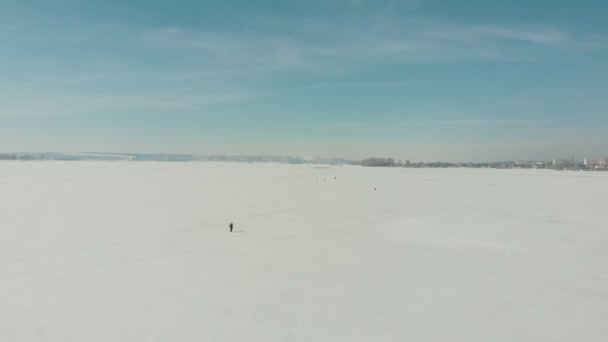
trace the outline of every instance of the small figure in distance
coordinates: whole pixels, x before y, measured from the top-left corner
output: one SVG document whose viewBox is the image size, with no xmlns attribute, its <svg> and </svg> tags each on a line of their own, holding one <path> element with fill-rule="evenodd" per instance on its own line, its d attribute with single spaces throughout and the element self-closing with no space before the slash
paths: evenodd
<svg viewBox="0 0 608 342">
<path fill-rule="evenodd" d="M 374 190 L 377 190 L 375 187 Z"/>
<path fill-rule="evenodd" d="M 230 223 L 229 228 L 230 228 L 230 232 L 234 231 L 233 230 L 233 223 Z"/>
</svg>

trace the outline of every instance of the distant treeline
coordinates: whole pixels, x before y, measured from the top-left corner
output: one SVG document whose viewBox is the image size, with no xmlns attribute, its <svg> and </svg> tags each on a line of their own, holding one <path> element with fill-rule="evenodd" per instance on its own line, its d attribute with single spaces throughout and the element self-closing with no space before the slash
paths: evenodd
<svg viewBox="0 0 608 342">
<path fill-rule="evenodd" d="M 394 158 L 370 158 L 359 161 L 350 163 L 353 165 L 360 165 L 370 167 L 392 167 L 397 165 L 397 164 Z"/>
</svg>

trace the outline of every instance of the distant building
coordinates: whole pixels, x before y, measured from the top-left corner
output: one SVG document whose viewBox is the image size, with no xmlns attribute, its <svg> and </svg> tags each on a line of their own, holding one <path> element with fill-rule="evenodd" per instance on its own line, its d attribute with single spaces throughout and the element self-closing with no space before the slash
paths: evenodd
<svg viewBox="0 0 608 342">
<path fill-rule="evenodd" d="M 571 159 L 554 159 L 553 162 L 553 166 L 556 167 L 565 167 L 574 165 L 574 161 Z"/>
<path fill-rule="evenodd" d="M 588 167 L 590 167 L 594 166 L 598 164 L 598 160 L 594 159 L 589 159 L 587 158 L 583 160 L 583 164 Z"/>
</svg>

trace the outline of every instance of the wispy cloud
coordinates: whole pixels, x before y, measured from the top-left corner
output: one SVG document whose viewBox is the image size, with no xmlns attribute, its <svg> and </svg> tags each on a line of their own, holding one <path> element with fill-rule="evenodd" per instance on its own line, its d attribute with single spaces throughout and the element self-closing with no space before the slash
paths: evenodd
<svg viewBox="0 0 608 342">
<path fill-rule="evenodd" d="M 399 125 L 462 125 L 544 125 L 551 124 L 555 121 L 549 120 L 483 120 L 485 119 L 477 120 L 473 120 L 466 119 L 462 120 L 440 120 L 436 121 L 410 122 L 406 121 L 396 123 Z"/>
<path fill-rule="evenodd" d="M 325 123 L 326 126 L 362 127 L 369 126 L 442 126 L 446 125 L 465 126 L 496 125 L 549 125 L 554 123 L 554 120 L 498 120 L 476 119 L 463 119 L 461 120 L 439 120 L 417 121 L 407 121 L 385 122 L 337 122 Z"/>
<path fill-rule="evenodd" d="M 33 116 L 79 115 L 105 112 L 128 111 L 138 109 L 162 109 L 178 111 L 197 111 L 209 107 L 241 102 L 267 95 L 261 92 L 257 93 L 238 92 L 220 93 L 202 93 L 198 95 L 192 95 L 174 94 L 169 92 L 150 94 L 127 94 L 123 95 L 103 94 L 93 94 L 87 93 L 70 95 L 66 93 L 41 91 L 21 93 L 19 97 L 13 98 L 0 97 L 2 104 L 0 112 L 0 117 Z"/>
<path fill-rule="evenodd" d="M 413 63 L 466 63 L 492 61 L 524 62 L 552 59 L 558 50 L 562 58 L 569 51 L 608 49 L 608 40 L 601 36 L 587 37 L 561 28 L 545 26 L 474 25 L 427 19 L 413 19 L 393 16 L 384 11 L 365 18 L 287 18 L 275 17 L 270 21 L 260 20 L 248 24 L 256 29 L 245 31 L 235 29 L 222 31 L 192 27 L 142 27 L 101 23 L 85 25 L 52 25 L 52 29 L 46 29 L 43 23 L 4 24 L 14 29 L 5 31 L 0 37 L 18 48 L 25 46 L 52 46 L 53 53 L 40 59 L 27 53 L 29 59 L 25 70 L 17 70 L 11 84 L 0 84 L 6 98 L 0 106 L 0 115 L 38 113 L 87 112 L 120 108 L 152 108 L 199 109 L 205 106 L 243 102 L 262 96 L 326 88 L 364 88 L 397 87 L 408 85 L 408 81 L 326 81 L 371 70 Z M 288 86 L 260 85 L 260 80 L 286 76 L 310 76 L 309 84 L 295 83 Z M 371 0 L 334 0 L 335 5 L 357 7 L 374 6 Z M 415 8 L 424 2 L 414 0 L 389 0 L 382 3 Z M 63 88 L 62 94 L 73 94 L 73 97 L 48 95 L 61 88 L 92 86 L 89 92 Z M 56 52 L 64 49 L 78 54 L 71 62 L 69 70 L 65 66 L 65 55 Z M 103 96 L 104 88 L 122 91 L 122 95 Z M 28 98 L 44 99 L 38 105 L 23 102 Z M 466 124 L 491 124 L 487 122 L 470 121 Z M 42 96 L 28 94 L 33 89 Z M 179 91 L 192 92 L 185 96 Z M 176 89 L 170 93 L 164 89 Z M 13 31 L 17 27 L 18 37 Z"/>
<path fill-rule="evenodd" d="M 574 50 L 581 46 L 602 48 L 599 39 L 588 39 L 554 27 L 534 27 L 482 26 L 448 23 L 431 20 L 399 20 L 381 17 L 355 25 L 318 21 L 285 22 L 281 24 L 275 20 L 271 27 L 267 27 L 253 33 L 204 31 L 182 28 L 155 29 L 146 31 L 141 36 L 146 43 L 167 48 L 179 49 L 199 56 L 205 60 L 224 67 L 239 68 L 252 68 L 263 71 L 289 70 L 342 69 L 348 67 L 361 67 L 389 62 L 394 63 L 425 62 L 528 61 L 532 58 L 550 58 L 552 49 Z M 543 49 L 532 52 L 524 46 L 511 43 L 530 44 Z"/>
<path fill-rule="evenodd" d="M 526 29 L 500 26 L 468 26 L 446 25 L 445 24 L 435 29 L 430 28 L 421 32 L 422 35 L 432 39 L 436 39 L 442 41 L 449 41 L 467 44 L 474 44 L 486 42 L 495 42 L 503 40 L 510 40 L 531 43 L 549 47 L 562 44 L 570 40 L 569 35 L 563 31 L 554 28 L 546 27 L 531 27 Z"/>
<path fill-rule="evenodd" d="M 304 86 L 293 89 L 296 90 L 307 90 L 334 88 L 386 88 L 401 87 L 405 86 L 412 85 L 412 83 L 408 81 L 351 81 L 347 82 L 333 82 L 317 83 Z"/>
<path fill-rule="evenodd" d="M 423 6 L 428 1 L 424 0 L 320 0 L 313 0 L 308 2 L 318 5 L 331 6 L 340 8 L 349 7 L 357 9 L 382 8 L 409 10 L 417 9 Z"/>
<path fill-rule="evenodd" d="M 429 19 L 406 19 L 379 12 L 383 14 L 350 20 L 342 18 L 287 18 L 273 17 L 271 21 L 262 19 L 249 24 L 256 28 L 250 31 L 201 29 L 188 27 L 145 28 L 103 24 L 95 26 L 53 28 L 41 36 L 42 27 L 35 29 L 29 28 L 20 33 L 20 39 L 51 42 L 57 44 L 95 43 L 110 50 L 121 49 L 128 53 L 146 53 L 153 56 L 166 57 L 168 62 L 178 54 L 182 67 L 170 71 L 186 75 L 206 75 L 218 71 L 236 73 L 268 72 L 289 70 L 298 71 L 356 70 L 386 63 L 437 62 L 522 61 L 551 58 L 553 50 L 602 49 L 608 46 L 607 37 L 581 35 L 560 28 L 548 26 L 523 26 L 459 24 Z M 367 6 L 371 2 L 366 0 L 339 0 L 344 4 Z M 107 56 L 113 61 L 132 64 L 119 56 Z M 511 43 L 530 44 L 541 48 L 531 51 L 524 46 Z M 392 2 L 415 4 L 421 2 L 396 0 Z"/>
</svg>

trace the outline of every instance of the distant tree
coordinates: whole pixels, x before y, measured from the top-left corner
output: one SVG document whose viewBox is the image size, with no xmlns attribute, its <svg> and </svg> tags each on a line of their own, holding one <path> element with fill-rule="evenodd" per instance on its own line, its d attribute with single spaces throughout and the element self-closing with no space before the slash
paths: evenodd
<svg viewBox="0 0 608 342">
<path fill-rule="evenodd" d="M 372 167 L 391 167 L 395 166 L 395 160 L 392 158 L 369 158 L 361 161 L 361 165 L 363 166 Z"/>
</svg>

